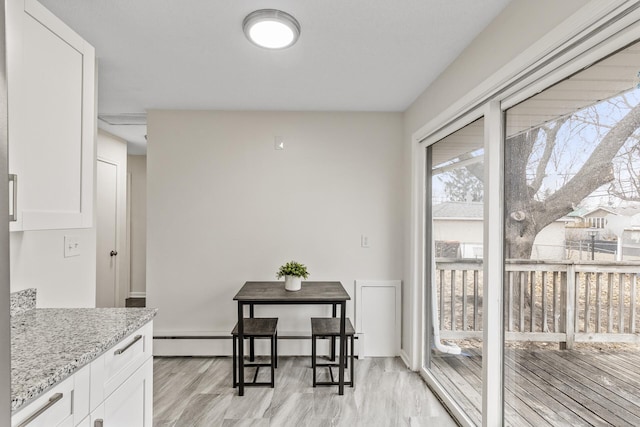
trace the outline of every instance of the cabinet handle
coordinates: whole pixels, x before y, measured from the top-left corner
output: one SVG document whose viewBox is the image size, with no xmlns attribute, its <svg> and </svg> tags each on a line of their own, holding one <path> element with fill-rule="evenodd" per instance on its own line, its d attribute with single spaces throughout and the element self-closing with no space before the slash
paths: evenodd
<svg viewBox="0 0 640 427">
<path fill-rule="evenodd" d="M 18 189 L 17 184 L 17 175 L 15 174 L 9 174 L 9 182 L 12 183 L 12 197 L 12 212 L 10 216 L 10 222 L 16 222 L 17 220 L 17 193 Z"/>
<path fill-rule="evenodd" d="M 114 250 L 113 249 L 110 253 L 110 255 L 111 257 L 119 255 L 118 254 L 118 252 Z"/>
<path fill-rule="evenodd" d="M 103 427 L 103 423 L 104 423 L 103 419 L 96 419 L 94 422 L 94 427 Z"/>
<path fill-rule="evenodd" d="M 26 426 L 35 420 L 39 416 L 57 402 L 62 399 L 64 393 L 56 393 L 51 397 L 47 403 L 35 412 L 16 427 L 22 427 Z"/>
<path fill-rule="evenodd" d="M 115 351 L 114 354 L 115 355 L 119 355 L 123 353 L 128 349 L 134 344 L 142 338 L 142 335 L 138 335 L 134 337 L 134 338 L 129 344 L 122 348 Z"/>
</svg>

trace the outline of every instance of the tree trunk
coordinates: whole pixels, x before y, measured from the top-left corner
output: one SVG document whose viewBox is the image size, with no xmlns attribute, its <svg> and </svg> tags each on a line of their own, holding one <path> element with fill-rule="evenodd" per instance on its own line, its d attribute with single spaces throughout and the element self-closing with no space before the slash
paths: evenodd
<svg viewBox="0 0 640 427">
<path fill-rule="evenodd" d="M 527 164 L 533 145 L 538 134 L 538 130 L 526 132 L 511 138 L 507 141 L 505 149 L 505 164 L 509 168 L 504 182 L 505 200 L 505 235 L 506 241 L 505 258 L 529 258 L 531 253 L 536 233 L 534 218 L 529 214 L 532 210 L 531 204 L 533 200 L 530 194 L 530 189 L 527 184 L 526 170 Z"/>
<path fill-rule="evenodd" d="M 545 227 L 563 216 L 568 214 L 590 194 L 614 179 L 612 160 L 627 140 L 640 126 L 640 104 L 633 108 L 614 126 L 609 130 L 577 173 L 562 187 L 541 202 L 535 199 L 536 190 L 528 185 L 526 172 L 530 156 L 538 135 L 539 129 L 531 130 L 508 139 L 505 145 L 505 252 L 506 258 L 530 259 L 536 235 Z M 546 144 L 552 144 L 556 141 L 546 141 Z M 535 176 L 532 182 L 537 182 Z"/>
</svg>

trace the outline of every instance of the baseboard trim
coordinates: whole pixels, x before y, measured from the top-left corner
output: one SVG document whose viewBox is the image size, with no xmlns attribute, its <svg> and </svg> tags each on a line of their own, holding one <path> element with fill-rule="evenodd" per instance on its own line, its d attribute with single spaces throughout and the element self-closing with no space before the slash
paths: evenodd
<svg viewBox="0 0 640 427">
<path fill-rule="evenodd" d="M 154 336 L 153 339 L 156 340 L 212 340 L 227 339 L 231 339 L 231 335 L 230 334 L 226 335 L 209 335 L 197 336 L 187 335 L 165 336 Z M 311 335 L 278 335 L 278 340 L 306 340 L 311 339 Z M 358 340 L 357 334 L 353 339 Z"/>
<path fill-rule="evenodd" d="M 407 354 L 404 349 L 401 349 L 399 353 L 399 355 L 401 359 L 405 364 L 408 369 L 413 370 Z"/>
<path fill-rule="evenodd" d="M 146 298 L 146 292 L 130 292 L 129 294 L 129 298 Z"/>
<path fill-rule="evenodd" d="M 154 336 L 153 343 L 153 356 L 231 356 L 231 334 L 214 334 L 208 335 L 162 335 Z M 278 335 L 278 354 L 285 356 L 309 356 L 311 352 L 311 335 Z M 256 344 L 256 354 L 269 354 L 270 349 L 266 340 L 257 339 Z M 318 354 L 326 354 L 329 350 L 329 340 L 319 340 L 318 345 Z M 357 337 L 355 343 L 355 355 L 359 356 L 359 345 Z"/>
</svg>

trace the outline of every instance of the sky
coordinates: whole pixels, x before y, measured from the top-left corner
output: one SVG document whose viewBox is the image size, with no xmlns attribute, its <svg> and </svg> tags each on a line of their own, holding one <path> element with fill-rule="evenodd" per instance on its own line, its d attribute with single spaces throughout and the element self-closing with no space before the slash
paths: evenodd
<svg viewBox="0 0 640 427">
<path fill-rule="evenodd" d="M 546 170 L 542 186 L 537 195 L 538 200 L 544 200 L 545 196 L 554 192 L 574 176 L 584 164 L 607 132 L 634 107 L 640 103 L 640 89 L 635 88 L 623 94 L 595 104 L 582 110 L 573 113 L 558 132 L 554 149 Z M 632 188 L 629 169 L 640 174 L 640 131 L 636 131 L 633 138 L 629 138 L 614 160 L 614 167 L 616 179 L 626 191 Z M 608 193 L 608 184 L 595 191 L 580 204 L 587 207 L 605 206 L 614 207 L 638 204 L 638 202 L 626 202 Z M 546 144 L 546 135 L 541 131 L 531 156 L 527 170 L 528 181 L 532 180 Z M 432 202 L 437 203 L 447 201 L 444 183 L 447 173 L 432 177 Z M 483 149 L 472 151 L 473 156 L 482 156 Z M 546 122 L 546 127 L 553 127 L 558 121 Z M 628 156 L 622 156 L 626 153 L 632 153 Z M 507 121 L 509 118 L 509 111 L 507 111 Z"/>
</svg>

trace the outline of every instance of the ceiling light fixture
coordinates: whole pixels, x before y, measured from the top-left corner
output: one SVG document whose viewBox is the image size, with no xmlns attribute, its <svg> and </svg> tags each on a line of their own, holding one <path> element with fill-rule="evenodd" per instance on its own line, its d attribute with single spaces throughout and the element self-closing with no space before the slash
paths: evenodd
<svg viewBox="0 0 640 427">
<path fill-rule="evenodd" d="M 292 16 L 284 12 L 273 9 L 257 10 L 247 15 L 243 21 L 243 29 L 246 36 L 251 42 L 260 47 L 271 49 L 284 49 L 294 44 L 297 40 L 300 34 L 300 26 L 297 20 Z"/>
</svg>

